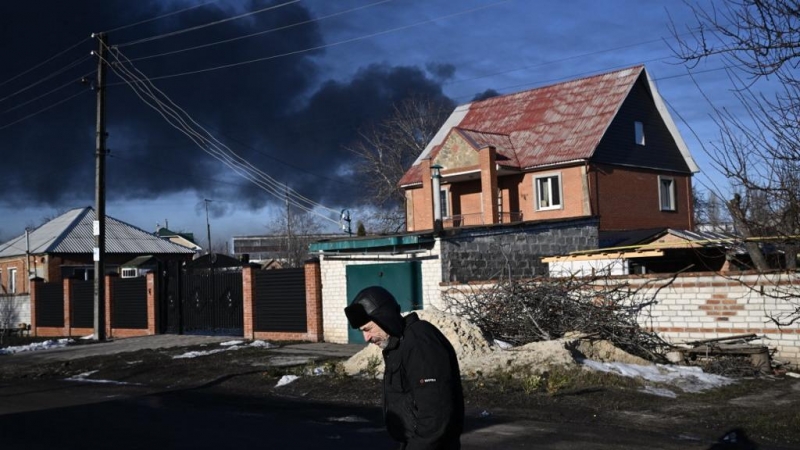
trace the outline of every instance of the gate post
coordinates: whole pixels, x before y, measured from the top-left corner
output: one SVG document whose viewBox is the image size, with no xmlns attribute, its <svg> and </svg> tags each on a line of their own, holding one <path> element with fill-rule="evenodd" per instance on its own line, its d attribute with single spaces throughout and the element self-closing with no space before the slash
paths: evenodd
<svg viewBox="0 0 800 450">
<path fill-rule="evenodd" d="M 305 276 L 307 331 L 308 339 L 314 342 L 322 342 L 324 339 L 323 332 L 322 299 L 322 290 L 320 260 L 317 258 L 313 258 L 306 261 L 304 265 Z"/>
<path fill-rule="evenodd" d="M 104 277 L 105 287 L 105 332 L 107 338 L 112 338 L 112 332 L 113 330 L 112 325 L 113 315 L 112 317 L 113 309 L 113 295 L 112 286 L 113 278 L 111 275 L 107 275 Z"/>
<path fill-rule="evenodd" d="M 255 274 L 253 265 L 245 265 L 242 269 L 243 291 L 243 337 L 250 340 L 254 339 L 254 320 L 253 313 L 255 290 Z"/>
<path fill-rule="evenodd" d="M 35 277 L 30 279 L 30 320 L 31 332 L 33 336 L 37 336 L 37 331 L 36 306 L 38 298 L 39 293 L 44 280 L 39 277 Z"/>
<path fill-rule="evenodd" d="M 156 335 L 156 310 L 155 306 L 156 290 L 156 273 L 152 272 L 148 272 L 146 275 L 146 287 L 147 291 L 146 295 L 147 301 L 147 320 L 148 326 L 147 325 L 148 335 Z"/>
<path fill-rule="evenodd" d="M 71 315 L 72 293 L 72 284 L 73 280 L 69 278 L 64 278 L 63 283 L 64 316 L 64 333 L 66 337 L 71 337 Z"/>
</svg>

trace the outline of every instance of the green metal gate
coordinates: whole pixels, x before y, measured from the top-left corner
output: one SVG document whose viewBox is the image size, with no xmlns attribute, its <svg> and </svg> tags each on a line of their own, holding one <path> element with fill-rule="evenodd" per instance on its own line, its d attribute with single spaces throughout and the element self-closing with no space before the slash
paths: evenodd
<svg viewBox="0 0 800 450">
<path fill-rule="evenodd" d="M 346 266 L 347 305 L 351 304 L 358 293 L 363 289 L 370 286 L 380 286 L 392 293 L 400 305 L 402 312 L 422 309 L 422 287 L 421 264 L 418 260 L 409 262 L 387 263 L 360 265 L 350 265 Z M 358 330 L 348 327 L 348 343 L 365 343 L 362 333 Z"/>
</svg>

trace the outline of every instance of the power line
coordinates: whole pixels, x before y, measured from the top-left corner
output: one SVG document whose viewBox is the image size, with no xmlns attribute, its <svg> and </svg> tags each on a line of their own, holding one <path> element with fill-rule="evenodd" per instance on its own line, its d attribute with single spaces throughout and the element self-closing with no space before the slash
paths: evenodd
<svg viewBox="0 0 800 450">
<path fill-rule="evenodd" d="M 0 114 L 5 114 L 20 108 L 35 101 L 50 95 L 63 89 L 75 83 L 80 81 L 96 72 L 96 70 L 87 73 L 76 79 L 71 80 L 63 85 L 27 101 L 17 105 L 4 111 L 0 112 Z"/>
<path fill-rule="evenodd" d="M 42 113 L 59 105 L 73 99 L 78 96 L 88 91 L 86 90 L 81 90 L 81 91 L 57 102 L 24 117 L 17 120 L 4 125 L 0 126 L 0 130 L 2 130 Z"/>
<path fill-rule="evenodd" d="M 91 55 L 87 55 L 83 57 L 76 60 L 56 71 L 45 77 L 40 79 L 37 81 L 2 98 L 0 98 L 0 103 L 32 88 L 62 73 L 86 61 L 91 58 Z"/>
<path fill-rule="evenodd" d="M 301 0 L 291 0 L 280 4 L 267 7 L 254 11 L 208 23 L 170 32 L 117 45 L 116 47 L 121 48 L 170 37 L 224 23 L 268 11 L 273 10 L 299 2 Z"/>
<path fill-rule="evenodd" d="M 325 219 L 338 224 L 338 222 L 320 214 L 313 210 L 315 206 L 338 214 L 338 211 L 324 206 L 292 190 L 287 190 L 285 186 L 254 166 L 217 139 L 195 121 L 190 115 L 171 100 L 137 69 L 138 75 L 127 68 L 120 58 L 121 53 L 117 48 L 113 54 L 119 64 L 109 65 L 117 72 L 134 91 L 141 100 L 154 109 L 172 126 L 182 132 L 204 151 L 232 169 L 238 174 L 252 182 L 274 196 L 281 198 L 285 198 L 298 208 L 317 215 Z M 128 60 L 127 65 L 133 66 Z"/>
<path fill-rule="evenodd" d="M 356 37 L 331 43 L 270 56 L 212 67 L 173 74 L 149 77 L 151 81 L 209 72 L 249 64 L 271 60 L 294 55 L 306 53 L 359 41 L 408 29 L 446 19 L 478 11 L 509 2 L 510 0 L 501 0 L 496 2 L 478 7 L 464 10 L 411 24 Z"/>
<path fill-rule="evenodd" d="M 56 58 L 77 47 L 90 39 L 91 38 L 87 37 L 73 45 L 45 60 L 22 72 L 17 75 L 10 78 L 0 84 L 2 86 L 32 71 L 42 66 Z"/>
<path fill-rule="evenodd" d="M 313 19 L 303 21 L 271 29 L 213 42 L 162 53 L 129 59 L 132 61 L 138 61 L 156 58 L 200 49 L 253 37 L 265 34 L 284 30 L 311 23 L 317 22 L 357 11 L 393 1 L 394 0 L 383 0 L 353 8 Z"/>
<path fill-rule="evenodd" d="M 207 2 L 185 8 L 158 16 L 115 28 L 108 30 L 103 33 L 107 34 L 113 32 L 118 31 L 140 25 L 146 23 L 182 13 L 191 10 L 209 5 L 218 1 L 219 0 L 212 0 Z"/>
</svg>

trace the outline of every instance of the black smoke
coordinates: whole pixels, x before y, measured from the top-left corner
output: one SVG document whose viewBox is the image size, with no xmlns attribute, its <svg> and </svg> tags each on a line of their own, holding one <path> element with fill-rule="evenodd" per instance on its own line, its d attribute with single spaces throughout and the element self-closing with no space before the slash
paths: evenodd
<svg viewBox="0 0 800 450">
<path fill-rule="evenodd" d="M 314 18 L 300 3 L 197 31 L 134 45 L 124 45 L 143 38 L 219 20 L 242 11 L 262 8 L 271 3 L 255 0 L 238 2 L 235 10 L 219 2 L 156 21 L 108 33 L 110 46 L 119 45 L 117 56 L 130 58 L 154 83 L 212 134 L 264 172 L 315 201 L 335 207 L 352 205 L 358 196 L 358 174 L 351 171 L 353 155 L 341 148 L 356 139 L 358 130 L 371 121 L 379 121 L 391 114 L 393 104 L 412 94 L 447 100 L 440 85 L 455 74 L 452 66 L 440 62 L 423 67 L 386 65 L 380 55 L 344 81 L 324 72 L 319 62 L 323 49 L 272 59 L 265 58 L 323 46 L 326 40 L 315 22 L 228 43 L 154 58 L 150 56 L 286 26 Z M 39 68 L 0 86 L 0 144 L 5 171 L 0 180 L 0 206 L 49 206 L 61 208 L 91 204 L 94 195 L 95 151 L 95 99 L 92 74 L 84 84 L 76 81 L 50 96 L 32 99 L 97 68 L 94 57 L 17 95 L 6 98 L 96 49 L 96 41 L 91 39 Z M 257 208 L 276 200 L 202 151 L 137 98 L 121 78 L 111 71 L 107 81 L 108 200 L 140 201 L 180 192 L 194 192 L 196 203 L 205 198 L 234 202 L 239 208 Z M 2 2 L 0 16 L 6 18 L 0 32 L 0 54 L 6 55 L 0 69 L 0 84 L 95 32 L 108 30 L 165 13 L 159 1 L 95 0 L 78 2 L 48 1 Z M 260 59 L 264 61 L 175 78 L 171 75 Z M 212 214 L 224 214 L 223 201 L 208 206 Z M 71 95 L 79 96 L 44 112 L 36 113 Z M 174 3 L 171 11 L 187 4 Z"/>
</svg>

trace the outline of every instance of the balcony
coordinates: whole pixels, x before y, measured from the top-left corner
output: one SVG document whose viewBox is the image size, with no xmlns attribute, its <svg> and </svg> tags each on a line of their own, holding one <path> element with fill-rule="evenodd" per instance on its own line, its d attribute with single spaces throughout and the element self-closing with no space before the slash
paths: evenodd
<svg viewBox="0 0 800 450">
<path fill-rule="evenodd" d="M 483 213 L 472 213 L 468 214 L 462 214 L 445 217 L 442 219 L 443 227 L 446 228 L 456 228 L 466 226 L 485 225 Z M 515 212 L 503 212 L 499 214 L 499 223 L 512 223 L 522 221 L 523 215 L 521 211 Z"/>
</svg>

